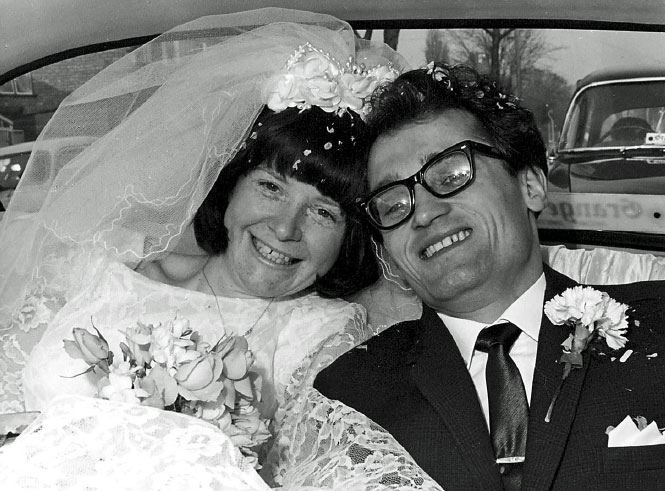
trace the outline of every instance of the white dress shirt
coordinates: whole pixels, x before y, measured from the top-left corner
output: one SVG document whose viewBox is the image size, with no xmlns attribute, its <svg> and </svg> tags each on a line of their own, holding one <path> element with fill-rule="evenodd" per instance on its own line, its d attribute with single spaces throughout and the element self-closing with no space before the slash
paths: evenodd
<svg viewBox="0 0 665 491">
<path fill-rule="evenodd" d="M 543 312 L 543 306 L 546 282 L 544 274 L 512 304 L 505 311 L 495 322 L 488 324 L 448 316 L 440 313 L 438 314 L 448 328 L 458 347 L 476 388 L 484 415 L 489 429 L 489 406 L 485 372 L 488 354 L 474 349 L 478 334 L 485 327 L 507 321 L 511 322 L 519 328 L 522 332 L 515 342 L 510 352 L 511 357 L 517 366 L 524 382 L 527 398 L 530 403 L 532 385 L 536 359 L 538 338 Z"/>
</svg>

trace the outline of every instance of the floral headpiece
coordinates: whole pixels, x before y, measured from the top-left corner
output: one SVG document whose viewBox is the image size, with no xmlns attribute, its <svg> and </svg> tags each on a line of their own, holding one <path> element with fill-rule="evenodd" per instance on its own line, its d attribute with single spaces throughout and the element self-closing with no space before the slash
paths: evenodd
<svg viewBox="0 0 665 491">
<path fill-rule="evenodd" d="M 344 64 L 339 63 L 335 58 L 307 43 L 300 46 L 288 60 L 284 70 L 269 80 L 267 87 L 267 106 L 277 113 L 289 107 L 298 107 L 301 111 L 316 105 L 326 112 L 333 112 L 340 115 L 349 110 L 353 111 L 364 118 L 368 111 L 366 100 L 378 85 L 394 80 L 400 73 L 390 65 L 379 65 L 369 68 L 355 63 L 352 57 Z"/>
<path fill-rule="evenodd" d="M 471 92 L 473 98 L 480 99 L 487 97 L 497 98 L 496 107 L 501 110 L 508 109 L 516 109 L 519 98 L 503 92 L 498 89 L 496 82 L 492 81 L 486 83 L 473 80 L 458 83 L 462 87 L 456 88 L 453 83 L 450 73 L 450 67 L 447 65 L 430 61 L 424 68 L 427 74 L 431 76 L 434 81 L 442 83 L 446 89 L 454 93 L 458 89 L 461 93 Z"/>
</svg>

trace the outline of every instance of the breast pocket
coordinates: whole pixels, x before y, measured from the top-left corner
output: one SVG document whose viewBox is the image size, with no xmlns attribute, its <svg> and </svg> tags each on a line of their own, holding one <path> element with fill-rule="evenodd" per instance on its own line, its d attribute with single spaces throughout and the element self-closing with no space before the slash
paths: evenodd
<svg viewBox="0 0 665 491">
<path fill-rule="evenodd" d="M 604 475 L 606 483 L 612 485 L 606 489 L 628 489 L 651 490 L 665 490 L 665 445 L 648 445 L 650 446 L 605 448 L 603 452 L 600 472 Z"/>
</svg>

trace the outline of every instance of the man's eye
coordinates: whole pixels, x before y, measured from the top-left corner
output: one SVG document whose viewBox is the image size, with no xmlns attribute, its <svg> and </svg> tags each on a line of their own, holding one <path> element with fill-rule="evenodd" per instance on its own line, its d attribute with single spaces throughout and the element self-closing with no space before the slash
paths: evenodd
<svg viewBox="0 0 665 491">
<path fill-rule="evenodd" d="M 465 172 L 459 172 L 461 173 L 449 174 L 441 177 L 440 182 L 441 185 L 454 185 L 463 182 L 468 178 L 468 174 Z"/>
<path fill-rule="evenodd" d="M 386 210 L 385 215 L 388 216 L 400 215 L 404 213 L 407 209 L 408 207 L 407 203 L 403 202 L 397 202 L 391 206 Z"/>
</svg>

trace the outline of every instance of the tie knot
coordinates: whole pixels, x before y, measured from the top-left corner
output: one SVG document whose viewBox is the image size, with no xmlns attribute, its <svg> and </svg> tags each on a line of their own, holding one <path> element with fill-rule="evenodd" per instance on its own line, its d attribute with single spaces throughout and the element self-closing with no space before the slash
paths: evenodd
<svg viewBox="0 0 665 491">
<path fill-rule="evenodd" d="M 475 347 L 476 349 L 484 352 L 488 352 L 491 346 L 502 345 L 508 352 L 521 332 L 520 328 L 509 322 L 507 322 L 486 327 L 479 333 Z"/>
</svg>

